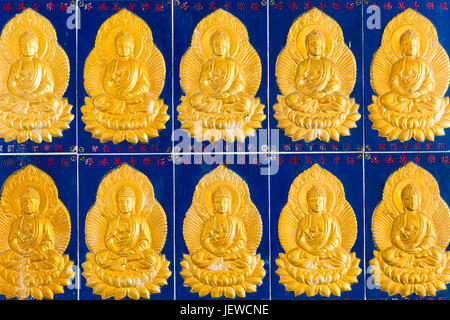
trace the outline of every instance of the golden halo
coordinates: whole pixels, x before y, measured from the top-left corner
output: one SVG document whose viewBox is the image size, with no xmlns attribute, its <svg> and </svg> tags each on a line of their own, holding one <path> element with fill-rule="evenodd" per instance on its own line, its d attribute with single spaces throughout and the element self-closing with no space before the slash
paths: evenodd
<svg viewBox="0 0 450 320">
<path fill-rule="evenodd" d="M 204 191 L 203 196 L 203 202 L 205 206 L 209 212 L 208 212 L 210 216 L 214 214 L 213 209 L 214 208 L 212 200 L 212 195 L 216 190 L 219 187 L 224 187 L 230 192 L 232 197 L 231 206 L 231 212 L 235 212 L 238 210 L 240 203 L 240 198 L 239 194 L 235 188 L 232 185 L 222 181 L 220 182 L 214 183 L 212 184 Z"/>
<path fill-rule="evenodd" d="M 14 41 L 9 41 L 10 45 L 11 51 L 15 57 L 21 57 L 21 51 L 19 43 L 20 36 L 26 31 L 33 32 L 37 36 L 38 40 L 38 51 L 37 56 L 40 58 L 44 56 L 47 50 L 47 40 L 43 32 L 39 29 L 31 25 L 19 25 L 12 33 L 10 39 Z"/>
<path fill-rule="evenodd" d="M 237 40 L 235 34 L 234 30 L 227 25 L 212 25 L 204 31 L 200 39 L 201 43 L 202 51 L 209 60 L 213 55 L 212 49 L 210 43 L 210 39 L 213 33 L 219 29 L 224 31 L 228 34 L 230 41 L 229 57 L 234 57 L 237 52 L 239 45 Z"/>
<path fill-rule="evenodd" d="M 117 208 L 116 195 L 118 191 L 121 187 L 126 186 L 130 187 L 134 192 L 135 196 L 135 209 L 134 213 L 139 213 L 143 208 L 144 201 L 143 200 L 143 194 L 140 188 L 136 185 L 120 181 L 112 185 L 111 185 L 107 193 L 107 199 L 106 199 L 111 208 L 114 213 L 118 212 Z"/>
<path fill-rule="evenodd" d="M 333 38 L 330 33 L 328 29 L 320 25 L 316 24 L 311 24 L 313 25 L 308 25 L 302 28 L 298 33 L 296 40 L 296 46 L 302 57 L 306 58 L 308 55 L 305 41 L 307 36 L 311 31 L 316 30 L 320 31 L 323 35 L 325 40 L 324 56 L 329 57 L 332 52 L 334 43 Z"/>
<path fill-rule="evenodd" d="M 322 187 L 325 191 L 326 195 L 326 207 L 325 209 L 327 213 L 331 213 L 335 206 L 336 197 L 335 194 L 328 184 L 320 180 L 313 180 L 303 184 L 298 192 L 296 199 L 297 203 L 301 210 L 304 214 L 308 214 L 309 210 L 307 202 L 307 193 L 312 186 L 318 186 Z"/>
<path fill-rule="evenodd" d="M 20 197 L 23 191 L 27 188 L 32 188 L 38 192 L 40 200 L 39 209 L 39 213 L 40 215 L 44 215 L 47 210 L 48 206 L 48 198 L 46 190 L 45 190 L 39 185 L 31 183 L 26 183 L 24 184 L 16 185 L 11 195 L 14 200 L 12 203 L 13 209 L 16 214 L 19 215 L 21 214 L 21 210 Z"/>
<path fill-rule="evenodd" d="M 143 47 L 142 38 L 137 30 L 131 29 L 126 26 L 120 25 L 114 27 L 109 30 L 107 35 L 104 41 L 101 45 L 107 48 L 115 48 L 115 38 L 119 32 L 124 31 L 129 32 L 133 36 L 134 40 L 134 47 L 133 58 L 138 59 L 138 58 L 142 52 Z M 113 50 L 108 52 L 112 61 L 116 56 L 116 52 L 117 51 Z"/>
<path fill-rule="evenodd" d="M 395 207 L 399 213 L 404 213 L 403 205 L 401 197 L 401 192 L 404 187 L 408 184 L 414 184 L 419 188 L 420 192 L 420 210 L 426 212 L 429 204 L 430 198 L 430 194 L 427 186 L 421 182 L 420 182 L 415 178 L 412 177 L 399 181 L 392 191 L 392 200 Z"/>
<path fill-rule="evenodd" d="M 425 55 L 428 48 L 428 39 L 426 34 L 424 30 L 417 25 L 412 25 L 409 24 L 405 25 L 399 26 L 396 30 L 392 32 L 391 39 L 391 46 L 393 51 L 395 55 L 399 58 L 403 57 L 402 50 L 400 44 L 400 37 L 406 30 L 411 29 L 416 32 L 419 36 L 420 40 L 419 41 L 419 54 L 422 58 Z"/>
</svg>

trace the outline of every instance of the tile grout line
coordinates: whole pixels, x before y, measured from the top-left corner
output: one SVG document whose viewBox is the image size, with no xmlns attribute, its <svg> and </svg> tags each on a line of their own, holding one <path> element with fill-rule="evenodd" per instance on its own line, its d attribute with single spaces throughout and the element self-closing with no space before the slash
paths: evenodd
<svg viewBox="0 0 450 320">
<path fill-rule="evenodd" d="M 267 181 L 268 185 L 268 213 L 269 245 L 269 262 L 268 266 L 269 274 L 269 300 L 272 300 L 272 273 L 271 269 L 272 265 L 272 256 L 271 225 L 271 214 L 270 191 L 270 154 L 271 156 L 270 130 L 270 81 L 269 73 L 270 67 L 270 35 L 269 31 L 270 15 L 270 3 L 266 1 L 266 36 L 267 34 L 266 42 L 266 52 L 267 56 L 266 61 L 267 71 L 267 100 L 267 115 L 268 113 L 267 124 L 268 128 L 267 135 L 268 146 L 267 147 L 268 152 L 267 154 L 269 166 L 268 171 L 268 177 Z"/>
<path fill-rule="evenodd" d="M 175 188 L 176 184 L 175 171 L 175 163 L 174 144 L 174 140 L 172 137 L 172 147 L 171 151 L 172 163 L 172 201 L 173 205 L 172 212 L 173 234 L 172 238 L 173 244 L 173 296 L 174 302 L 176 299 L 176 280 L 177 276 L 176 267 L 176 241 L 175 237 L 176 233 L 176 225 L 175 221 L 176 215 L 175 210 L 176 206 L 175 199 Z M 172 126 L 172 136 L 174 131 L 174 122 L 175 124 L 174 115 L 174 103 L 175 105 L 174 96 L 174 62 L 175 64 L 174 57 L 174 3 L 175 2 L 171 1 L 171 63 L 171 101 L 171 106 L 172 114 L 171 118 Z"/>
<path fill-rule="evenodd" d="M 79 168 L 78 145 L 78 108 L 78 57 L 78 28 L 80 27 L 81 19 L 81 12 L 79 11 L 78 0 L 76 0 L 75 5 L 75 10 L 76 18 L 75 22 L 76 26 L 75 31 L 76 51 L 75 60 L 76 58 L 75 81 L 76 81 L 75 88 L 76 122 L 76 144 L 75 148 L 76 158 L 76 187 L 77 201 L 76 205 L 77 209 L 77 267 L 78 265 L 75 281 L 77 293 L 77 300 L 81 300 L 80 299 L 81 284 L 80 286 L 81 279 L 81 275 L 80 248 L 80 241 L 79 237 L 80 233 L 80 214 L 79 205 L 80 201 L 79 192 Z"/>
<path fill-rule="evenodd" d="M 364 288 L 363 299 L 367 300 L 366 292 L 367 290 L 367 286 L 366 249 L 366 226 L 365 193 L 365 165 L 366 161 L 365 154 L 366 149 L 365 134 L 365 63 L 364 40 L 364 3 L 361 6 L 361 34 L 362 40 L 361 44 L 362 60 L 362 104 L 363 102 L 362 111 L 363 124 L 362 137 L 363 141 L 362 154 L 362 176 L 363 208 L 363 277 L 364 281 L 363 288 Z"/>
</svg>

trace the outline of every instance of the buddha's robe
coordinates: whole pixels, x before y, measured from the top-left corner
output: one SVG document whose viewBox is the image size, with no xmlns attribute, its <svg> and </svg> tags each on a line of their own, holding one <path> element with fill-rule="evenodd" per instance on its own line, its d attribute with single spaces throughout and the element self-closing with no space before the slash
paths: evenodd
<svg viewBox="0 0 450 320">
<path fill-rule="evenodd" d="M 392 246 L 385 249 L 381 254 L 384 261 L 388 264 L 396 267 L 405 268 L 420 266 L 435 266 L 439 265 L 444 257 L 444 251 L 440 248 L 436 246 L 437 234 L 432 220 L 425 213 L 419 212 L 405 212 L 394 219 L 390 237 L 391 237 Z"/>
<path fill-rule="evenodd" d="M 326 269 L 344 267 L 350 260 L 350 255 L 341 247 L 342 237 L 338 223 L 335 218 L 325 213 L 314 213 L 305 216 L 299 221 L 296 238 L 298 248 L 293 249 L 288 252 L 287 257 L 289 262 L 298 267 L 312 270 L 322 268 Z"/>
<path fill-rule="evenodd" d="M 304 60 L 298 65 L 295 78 L 295 86 L 297 91 L 287 95 L 285 101 L 290 108 L 296 111 L 308 113 L 319 112 L 341 112 L 345 110 L 348 99 L 339 93 L 340 88 L 340 84 L 334 63 L 330 60 L 324 57 L 317 58 L 311 57 Z"/>
<path fill-rule="evenodd" d="M 394 63 L 392 67 L 389 83 L 391 91 L 381 96 L 381 103 L 387 109 L 403 113 L 429 111 L 436 111 L 440 109 L 443 99 L 434 94 L 435 87 L 435 83 L 431 68 L 427 61 L 419 57 L 407 57 L 401 59 Z"/>
<path fill-rule="evenodd" d="M 0 264 L 6 268 L 18 271 L 27 269 L 36 270 L 55 269 L 59 267 L 63 257 L 54 250 L 55 242 L 55 236 L 52 224 L 48 219 L 42 216 L 34 214 L 22 214 L 12 223 L 8 241 L 11 249 L 0 256 Z"/>
<path fill-rule="evenodd" d="M 240 219 L 230 214 L 216 214 L 206 221 L 202 228 L 201 239 L 202 249 L 192 254 L 192 260 L 198 267 L 214 271 L 219 270 L 225 270 L 246 269 L 251 261 L 252 255 L 247 251 L 246 246 L 247 238 L 244 225 Z"/>
<path fill-rule="evenodd" d="M 0 95 L 0 109 L 8 112 L 12 112 L 20 114 L 32 113 L 53 113 L 57 111 L 60 101 L 53 93 L 54 85 L 54 80 L 50 67 L 37 58 L 30 59 L 22 58 L 11 65 L 7 81 L 8 92 Z"/>
<path fill-rule="evenodd" d="M 150 248 L 151 242 L 151 237 L 148 225 L 145 221 L 141 221 L 135 216 L 131 214 L 120 214 L 108 222 L 105 238 L 106 249 L 99 252 L 95 255 L 95 260 L 99 266 L 115 271 L 119 271 L 132 270 L 136 271 L 152 269 L 155 264 L 157 257 L 154 251 Z"/>
<path fill-rule="evenodd" d="M 132 58 L 122 59 L 124 58 L 117 58 L 106 67 L 102 85 L 105 92 L 94 97 L 94 104 L 97 109 L 103 112 L 114 114 L 125 114 L 148 113 L 152 113 L 154 108 L 155 100 L 149 95 L 150 85 L 150 81 L 146 69 L 136 60 Z"/>
<path fill-rule="evenodd" d="M 195 109 L 205 112 L 248 112 L 251 105 L 251 100 L 248 94 L 244 91 L 245 87 L 245 82 L 241 67 L 238 62 L 231 58 L 227 57 L 213 57 L 205 63 L 202 67 L 201 73 L 199 81 L 201 92 L 195 94 L 190 97 L 190 102 Z"/>
</svg>

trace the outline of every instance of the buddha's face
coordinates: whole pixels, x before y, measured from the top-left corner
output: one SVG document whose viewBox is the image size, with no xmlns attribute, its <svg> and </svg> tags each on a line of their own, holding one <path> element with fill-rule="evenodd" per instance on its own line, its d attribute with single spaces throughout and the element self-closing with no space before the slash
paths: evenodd
<svg viewBox="0 0 450 320">
<path fill-rule="evenodd" d="M 408 211 L 417 211 L 419 208 L 419 200 L 420 202 L 419 195 L 417 194 L 410 194 L 402 196 L 402 200 L 404 208 Z"/>
<path fill-rule="evenodd" d="M 310 56 L 314 56 L 319 57 L 317 56 L 322 56 L 324 51 L 324 43 L 322 39 L 309 39 L 307 42 L 307 49 Z"/>
<path fill-rule="evenodd" d="M 32 214 L 37 213 L 39 208 L 40 202 L 39 198 L 32 196 L 25 195 L 20 198 L 20 202 L 22 210 L 25 214 Z"/>
<path fill-rule="evenodd" d="M 316 213 L 320 213 L 324 211 L 325 207 L 325 197 L 323 196 L 315 196 L 311 197 L 308 197 L 307 202 L 308 202 L 308 206 L 310 211 Z"/>
<path fill-rule="evenodd" d="M 212 49 L 215 56 L 222 57 L 227 56 L 227 55 L 229 51 L 230 45 L 229 41 L 228 41 L 224 39 L 213 39 L 211 45 L 212 45 Z"/>
<path fill-rule="evenodd" d="M 416 56 L 418 52 L 419 47 L 419 43 L 418 40 L 414 39 L 406 39 L 402 41 L 401 46 L 403 53 L 406 56 Z"/>
<path fill-rule="evenodd" d="M 118 56 L 123 57 L 129 57 L 133 54 L 134 48 L 134 43 L 132 40 L 126 39 L 117 39 L 116 42 L 116 51 Z"/>
<path fill-rule="evenodd" d="M 118 196 L 117 199 L 117 203 L 119 212 L 127 214 L 132 212 L 134 209 L 135 202 L 132 196 Z"/>
<path fill-rule="evenodd" d="M 28 39 L 21 39 L 20 43 L 20 47 L 21 53 L 24 57 L 30 57 L 35 56 L 38 50 L 38 44 L 36 40 Z"/>
<path fill-rule="evenodd" d="M 215 197 L 213 200 L 213 204 L 215 213 L 224 214 L 230 213 L 229 212 L 231 208 L 231 199 L 230 199 L 227 197 Z"/>
</svg>

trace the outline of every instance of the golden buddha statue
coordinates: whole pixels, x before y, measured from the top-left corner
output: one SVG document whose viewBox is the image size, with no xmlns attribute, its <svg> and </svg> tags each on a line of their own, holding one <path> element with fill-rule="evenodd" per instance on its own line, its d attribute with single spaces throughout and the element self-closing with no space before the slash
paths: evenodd
<svg viewBox="0 0 450 320">
<path fill-rule="evenodd" d="M 237 112 L 247 113 L 251 106 L 251 101 L 250 97 L 245 91 L 245 82 L 240 63 L 229 56 L 230 46 L 230 39 L 228 35 L 225 31 L 219 29 L 211 35 L 210 44 L 214 56 L 208 60 L 202 67 L 200 78 L 200 84 L 201 92 L 196 93 L 189 99 L 192 106 L 199 111 L 208 112 L 215 112 L 219 113 L 224 112 L 228 113 Z"/>
<path fill-rule="evenodd" d="M 171 273 L 168 268 L 169 263 L 160 252 L 164 244 L 167 231 L 167 226 L 165 214 L 162 208 L 154 198 L 152 185 L 146 176 L 129 166 L 125 164 L 110 172 L 101 182 L 98 190 L 96 202 L 89 212 L 86 218 L 86 241 L 90 252 L 86 256 L 87 261 L 83 263 L 84 270 L 83 274 L 87 280 L 87 286 L 93 287 L 94 294 L 100 294 L 103 299 L 111 297 L 122 299 L 127 296 L 133 299 L 145 298 L 149 299 L 151 294 L 160 293 L 160 286 L 167 284 L 167 279 Z M 122 185 L 116 189 L 110 187 L 118 184 Z"/>
<path fill-rule="evenodd" d="M 70 112 L 72 106 L 67 104 L 67 100 L 62 98 L 68 84 L 69 76 L 69 61 L 63 49 L 58 45 L 54 28 L 48 20 L 31 9 L 27 9 L 9 21 L 2 31 L 1 40 L 3 50 L 0 59 L 0 68 L 5 71 L 0 82 L 0 115 L 9 121 L 0 121 L 0 136 L 7 141 L 16 139 L 19 144 L 30 139 L 38 144 L 42 141 L 51 142 L 53 137 L 58 137 L 62 136 L 61 130 L 69 128 L 68 124 L 74 117 Z"/>
<path fill-rule="evenodd" d="M 134 114 L 141 112 L 146 113 L 152 113 L 155 101 L 148 93 L 150 86 L 150 81 L 147 72 L 141 64 L 133 58 L 135 42 L 133 37 L 128 31 L 121 31 L 116 36 L 114 40 L 114 45 L 117 57 L 106 68 L 103 83 L 104 93 L 98 95 L 93 98 L 93 102 L 98 110 L 115 114 L 129 113 Z"/>
<path fill-rule="evenodd" d="M 212 199 L 214 214 L 205 223 L 202 228 L 201 239 L 202 249 L 192 254 L 192 260 L 198 267 L 213 271 L 220 270 L 224 270 L 247 269 L 252 260 L 252 256 L 246 249 L 247 237 L 245 231 L 245 227 L 242 221 L 231 213 L 231 193 L 225 187 L 219 187 L 213 192 Z"/>
<path fill-rule="evenodd" d="M 336 68 L 333 62 L 324 56 L 325 42 L 323 34 L 318 30 L 313 30 L 307 34 L 305 41 L 305 46 L 307 50 L 308 57 L 298 65 L 295 78 L 295 86 L 298 91 L 290 93 L 286 97 L 286 104 L 293 110 L 306 113 L 326 112 L 341 112 L 345 109 L 348 99 L 339 93 L 340 85 Z"/>
<path fill-rule="evenodd" d="M 372 128 L 379 130 L 379 135 L 391 140 L 398 139 L 403 142 L 412 138 L 418 141 L 433 140 L 435 135 L 443 135 L 450 116 L 450 108 L 448 104 L 448 98 L 443 96 L 447 90 L 450 77 L 449 57 L 438 41 L 436 30 L 429 20 L 411 9 L 407 9 L 388 23 L 383 34 L 382 44 L 374 56 L 371 68 L 371 84 L 378 96 L 373 96 L 373 103 L 369 107 L 370 113 L 369 117 L 373 122 Z"/>
<path fill-rule="evenodd" d="M 182 128 L 188 130 L 190 135 L 200 141 L 204 140 L 215 141 L 222 139 L 231 142 L 237 140 L 243 142 L 246 136 L 253 136 L 256 129 L 261 127 L 260 123 L 265 117 L 262 111 L 264 106 L 259 103 L 259 99 L 254 97 L 258 90 L 261 78 L 261 63 L 258 55 L 249 42 L 245 26 L 235 17 L 220 8 L 202 20 L 197 26 L 193 34 L 191 46 L 182 58 L 180 68 L 180 83 L 187 96 L 181 98 L 182 104 L 178 106 L 179 115 L 178 119 L 182 122 Z"/>
<path fill-rule="evenodd" d="M 328 297 L 332 294 L 340 296 L 342 291 L 352 290 L 350 285 L 357 282 L 357 277 L 361 272 L 358 259 L 350 251 L 355 241 L 356 235 L 356 219 L 352 209 L 346 200 L 342 184 L 337 178 L 327 171 L 314 164 L 311 168 L 300 174 L 294 181 L 291 186 L 287 203 L 280 215 L 278 230 L 280 242 L 286 253 L 280 253 L 276 263 L 279 268 L 276 272 L 280 277 L 280 283 L 286 285 L 286 291 L 294 291 L 295 295 L 306 293 L 307 296 L 313 296 L 317 294 Z"/>
<path fill-rule="evenodd" d="M 448 262 L 449 264 L 448 254 L 445 250 L 450 238 L 450 233 L 444 228 L 448 228 L 450 213 L 447 206 L 440 197 L 437 183 L 429 173 L 412 163 L 408 163 L 408 165 L 400 169 L 389 177 L 383 193 L 383 201 L 376 207 L 372 220 L 372 229 L 375 242 L 380 251 L 374 251 L 375 258 L 369 262 L 373 267 L 372 272 L 375 276 L 375 281 L 381 285 L 381 290 L 386 291 L 391 295 L 399 294 L 407 296 L 413 293 L 422 296 L 427 294 L 435 295 L 436 290 L 445 290 L 445 283 L 450 281 Z M 389 200 L 388 194 L 392 197 L 394 206 L 386 205 Z M 440 225 L 435 223 L 440 220 Z"/>
<path fill-rule="evenodd" d="M 74 274 L 72 270 L 73 262 L 63 253 L 70 239 L 70 218 L 67 210 L 57 197 L 57 191 L 51 178 L 35 167 L 28 166 L 9 177 L 3 186 L 2 197 L 2 207 L 0 219 L 0 228 L 7 231 L 0 238 L 0 293 L 9 298 L 16 297 L 24 299 L 30 296 L 36 299 L 53 299 L 54 294 L 64 292 L 62 285 L 68 285 Z M 46 211 L 42 211 L 44 207 Z"/>
<path fill-rule="evenodd" d="M 84 75 L 85 87 L 89 96 L 85 99 L 86 105 L 81 108 L 83 115 L 82 119 L 86 124 L 85 130 L 92 132 L 93 137 L 103 142 L 111 140 L 116 143 L 126 140 L 131 143 L 148 142 L 148 138 L 158 136 L 158 130 L 165 128 L 164 123 L 170 118 L 166 113 L 168 107 L 158 98 L 164 85 L 165 71 L 165 64 L 162 55 L 153 43 L 151 31 L 144 21 L 129 11 L 124 9 L 103 23 L 98 32 L 95 46 L 86 60 Z"/>
<path fill-rule="evenodd" d="M 309 213 L 302 218 L 299 222 L 296 240 L 298 247 L 286 253 L 287 259 L 294 265 L 300 268 L 312 270 L 315 269 L 322 269 L 341 268 L 346 266 L 351 259 L 350 254 L 341 248 L 342 236 L 338 221 L 332 216 L 325 212 L 326 196 L 324 189 L 319 186 L 313 186 L 307 193 L 307 200 Z"/>
<path fill-rule="evenodd" d="M 221 165 L 203 177 L 199 182 L 195 190 L 192 204 L 186 215 L 183 226 L 183 235 L 190 254 L 184 256 L 184 260 L 180 263 L 183 269 L 181 273 L 185 284 L 191 287 L 191 292 L 197 292 L 200 297 L 210 294 L 214 299 L 223 296 L 228 298 L 245 297 L 246 292 L 255 292 L 257 285 L 261 284 L 265 274 L 264 263 L 255 252 L 260 242 L 262 229 L 261 219 L 256 208 L 251 201 L 247 185 L 239 176 Z"/>
<path fill-rule="evenodd" d="M 157 260 L 157 256 L 151 248 L 151 236 L 146 220 L 141 221 L 134 215 L 135 203 L 135 195 L 132 189 L 127 186 L 123 186 L 119 190 L 116 195 L 118 214 L 108 222 L 105 238 L 106 249 L 96 253 L 94 258 L 100 267 L 109 269 L 115 271 L 137 270 L 144 269 L 152 269 Z"/>
<path fill-rule="evenodd" d="M 317 138 L 325 142 L 332 140 L 339 141 L 340 136 L 350 135 L 349 129 L 356 127 L 356 122 L 360 117 L 358 111 L 359 107 L 349 95 L 352 91 L 356 80 L 356 64 L 354 56 L 344 42 L 341 28 L 338 23 L 317 8 L 313 8 L 296 19 L 290 29 L 285 47 L 278 56 L 276 67 L 276 74 L 277 82 L 282 94 L 278 96 L 278 103 L 274 105 L 275 117 L 278 121 L 278 127 L 285 130 L 285 134 L 291 137 L 295 141 L 304 139 L 307 143 Z"/>
</svg>

